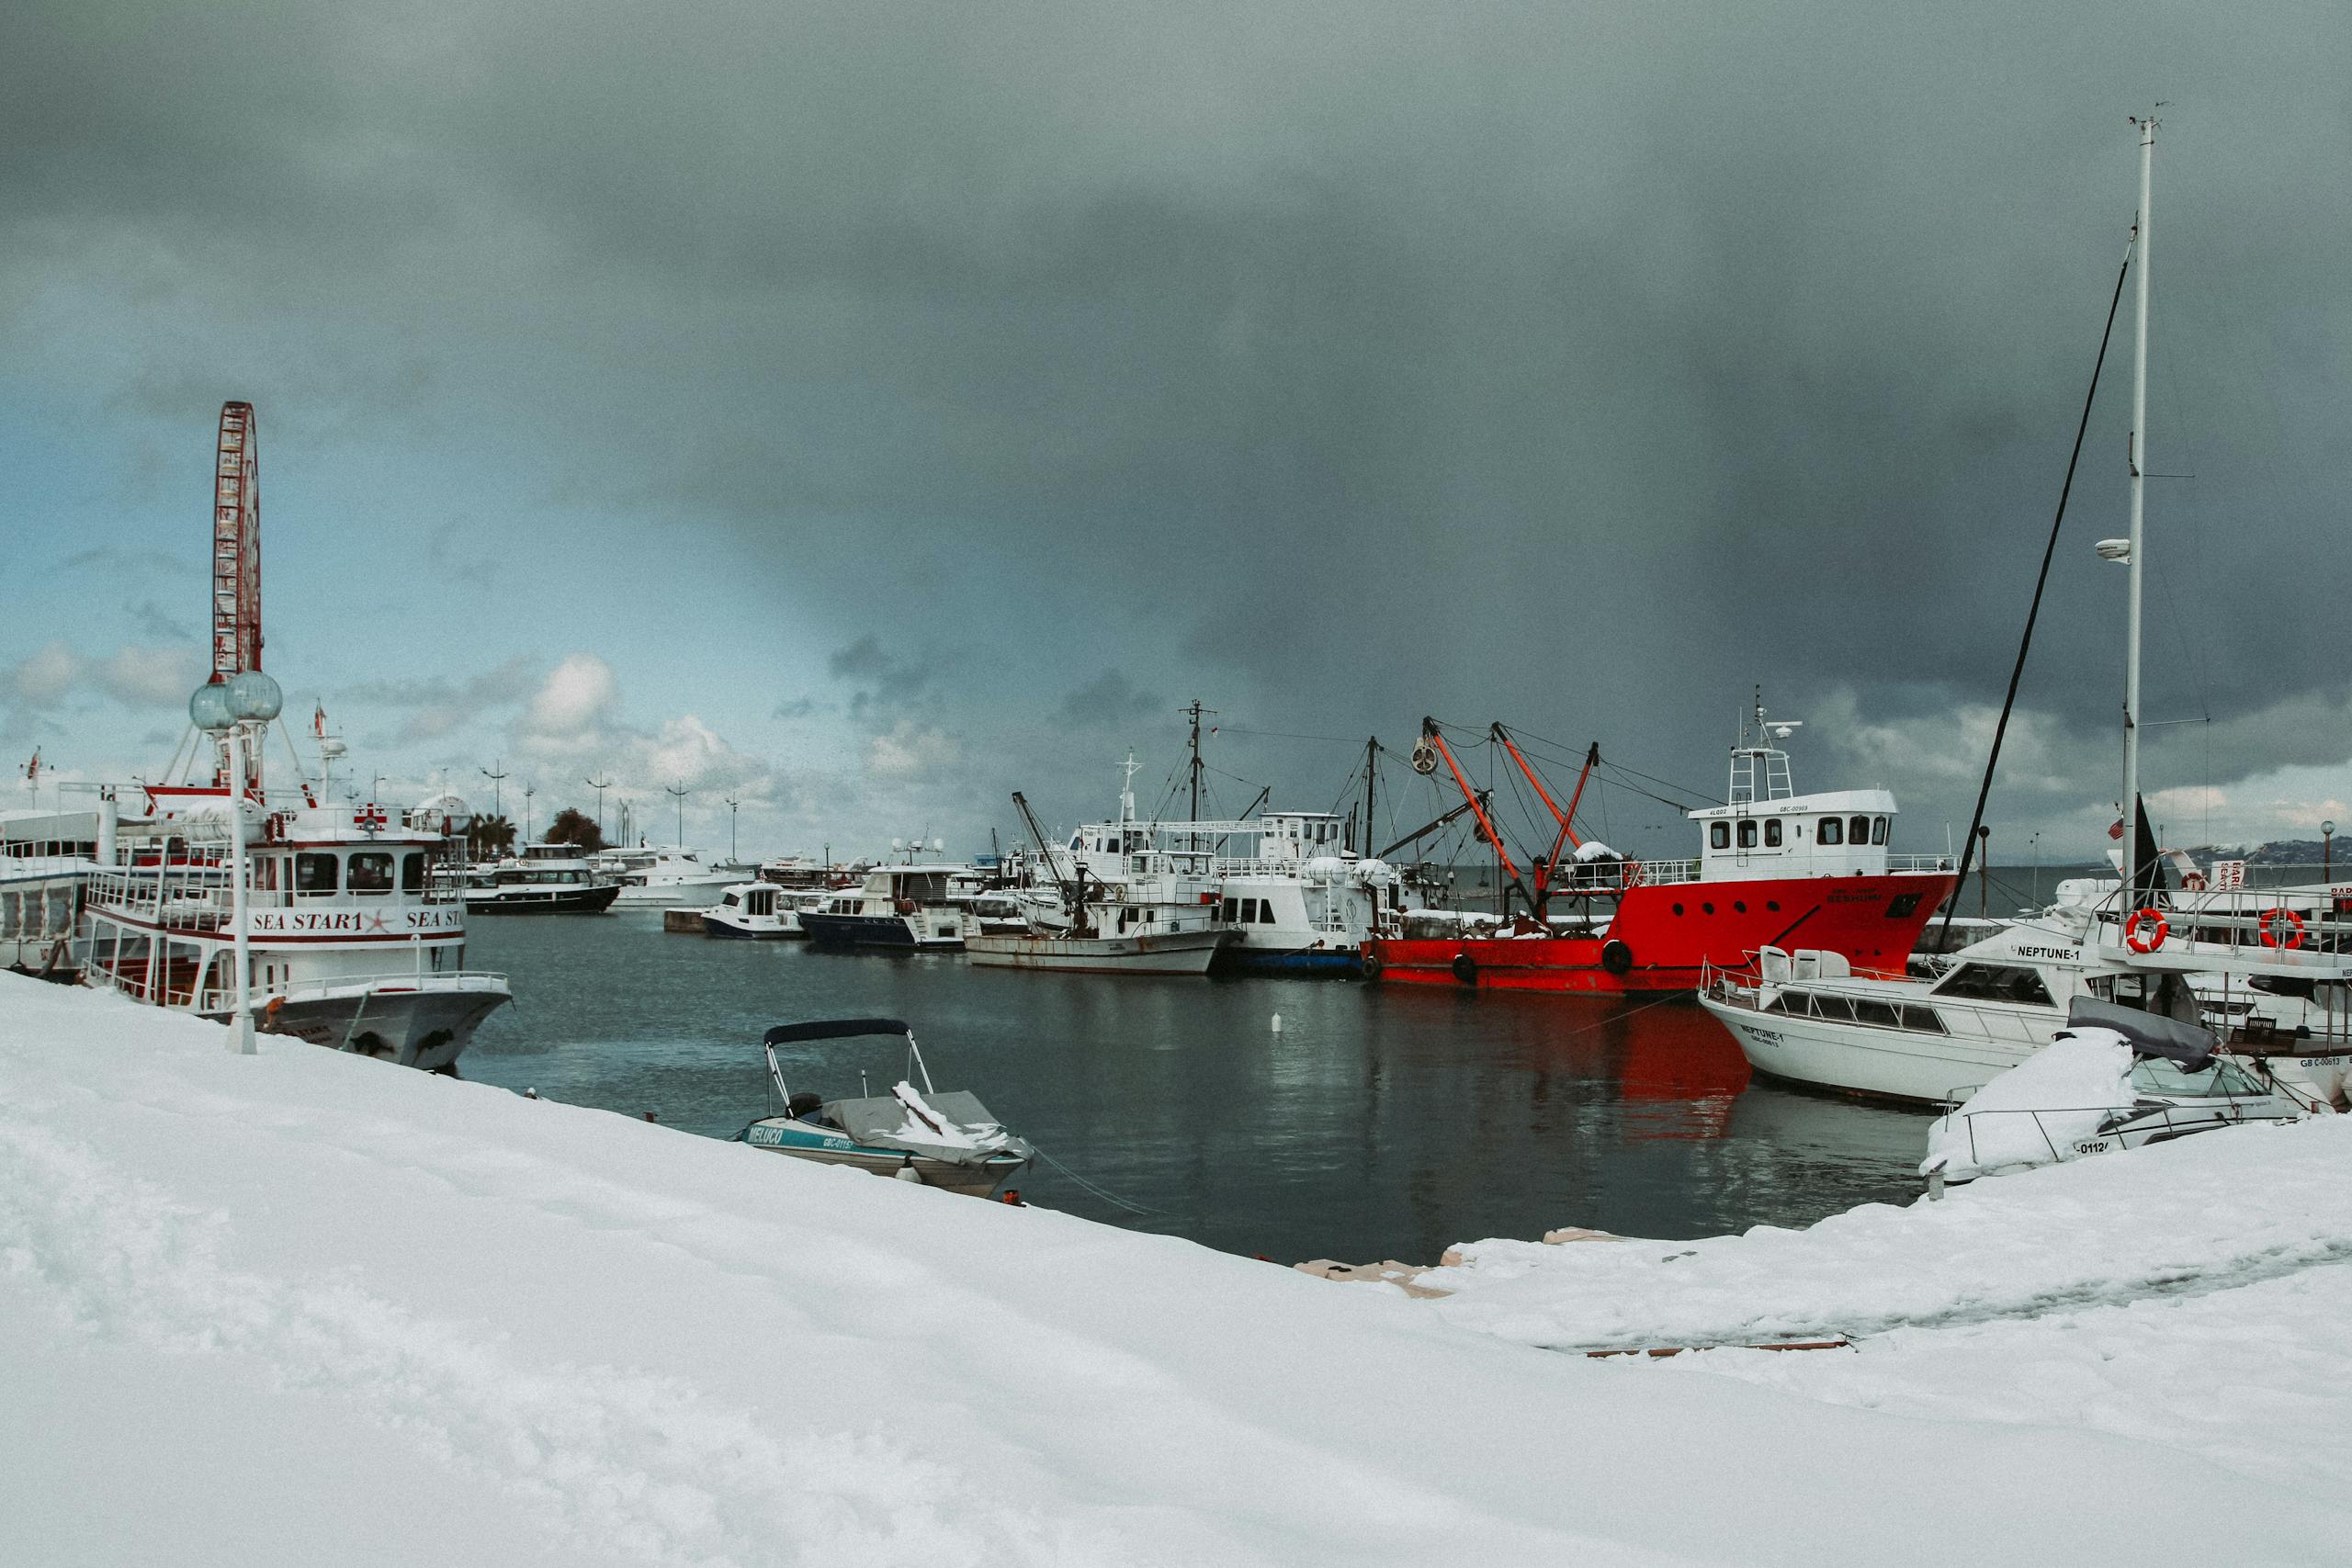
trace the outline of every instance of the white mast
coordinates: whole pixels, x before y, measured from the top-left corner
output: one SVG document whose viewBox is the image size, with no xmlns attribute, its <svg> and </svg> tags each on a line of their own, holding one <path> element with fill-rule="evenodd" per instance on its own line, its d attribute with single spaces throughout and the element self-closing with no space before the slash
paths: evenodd
<svg viewBox="0 0 2352 1568">
<path fill-rule="evenodd" d="M 2127 894 L 2136 886 L 2139 824 L 2139 744 L 2143 550 L 2143 491 L 2147 457 L 2145 437 L 2150 275 L 2149 266 L 2153 149 L 2157 123 L 2152 116 L 2137 122 L 2141 130 L 2140 190 L 2134 244 L 2137 277 L 2135 299 L 2135 356 L 2129 460 L 2130 497 L 2130 541 L 2128 564 L 2127 662 L 2124 706 L 2123 807 L 2125 831 L 2121 865 Z"/>
</svg>

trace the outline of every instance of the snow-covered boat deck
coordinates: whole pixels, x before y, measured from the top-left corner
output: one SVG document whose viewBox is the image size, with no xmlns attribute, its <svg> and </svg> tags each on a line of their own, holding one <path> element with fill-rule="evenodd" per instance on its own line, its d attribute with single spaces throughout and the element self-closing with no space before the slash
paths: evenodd
<svg viewBox="0 0 2352 1568">
<path fill-rule="evenodd" d="M 1860 1211 L 1809 1230 L 1689 1244 L 1476 1245 L 1454 1296 L 1419 1302 L 1041 1210 L 994 1205 L 282 1041 L 232 1058 L 217 1024 L 0 974 L 0 1561 L 19 1563 L 993 1563 L 2325 1562 L 2352 1553 L 2352 1121 L 2222 1134 L 1972 1187 L 1934 1206 Z M 1828 1325 L 1877 1336 L 1859 1351 L 1595 1361 L 1535 1344 L 1679 1341 Z"/>
</svg>

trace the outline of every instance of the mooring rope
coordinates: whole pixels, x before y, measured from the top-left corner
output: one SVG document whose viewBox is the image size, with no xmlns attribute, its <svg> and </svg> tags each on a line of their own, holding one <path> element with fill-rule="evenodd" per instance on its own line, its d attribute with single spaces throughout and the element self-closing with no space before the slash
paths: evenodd
<svg viewBox="0 0 2352 1568">
<path fill-rule="evenodd" d="M 1167 1212 L 1135 1203 L 1115 1195 L 1089 1181 L 1043 1150 L 1033 1145 L 1033 1149 L 1039 1159 L 1095 1197 L 1135 1214 L 1159 1215 Z"/>
</svg>

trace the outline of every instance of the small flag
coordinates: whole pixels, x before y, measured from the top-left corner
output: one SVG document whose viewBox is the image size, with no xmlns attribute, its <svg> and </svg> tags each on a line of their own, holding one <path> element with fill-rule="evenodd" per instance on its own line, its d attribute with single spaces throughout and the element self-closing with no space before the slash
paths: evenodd
<svg viewBox="0 0 2352 1568">
<path fill-rule="evenodd" d="M 2125 824 L 2122 818 L 2119 818 L 2110 827 L 2108 831 L 2108 836 L 2112 840 L 2120 840 L 2125 835 Z"/>
<path fill-rule="evenodd" d="M 24 775 L 28 778 L 29 784 L 37 785 L 38 777 L 41 768 L 40 750 L 37 748 L 31 758 L 23 769 Z"/>
<path fill-rule="evenodd" d="M 322 704 L 314 707 L 313 731 L 316 738 L 322 739 L 326 736 L 326 719 Z"/>
</svg>

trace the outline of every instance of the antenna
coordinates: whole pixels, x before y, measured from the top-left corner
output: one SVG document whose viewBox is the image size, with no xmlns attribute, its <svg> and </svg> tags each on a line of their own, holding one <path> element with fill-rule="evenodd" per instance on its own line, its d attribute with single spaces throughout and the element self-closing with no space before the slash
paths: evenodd
<svg viewBox="0 0 2352 1568">
<path fill-rule="evenodd" d="M 1181 716 L 1190 716 L 1190 820 L 1197 822 L 1200 818 L 1200 796 L 1204 764 L 1200 757 L 1201 722 L 1204 716 L 1214 716 L 1217 710 L 1205 710 L 1197 696 L 1186 708 L 1178 710 Z"/>
</svg>

